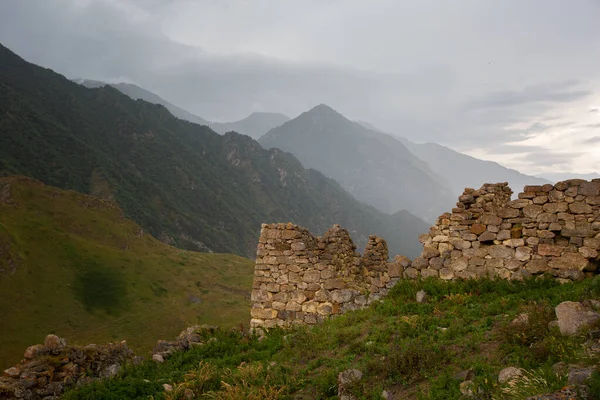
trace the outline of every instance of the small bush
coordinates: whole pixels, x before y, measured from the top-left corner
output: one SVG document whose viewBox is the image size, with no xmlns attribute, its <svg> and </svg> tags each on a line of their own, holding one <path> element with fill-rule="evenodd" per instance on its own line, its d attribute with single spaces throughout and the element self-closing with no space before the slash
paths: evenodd
<svg viewBox="0 0 600 400">
<path fill-rule="evenodd" d="M 504 342 L 521 346 L 528 347 L 537 342 L 541 341 L 548 335 L 549 331 L 548 325 L 553 317 L 552 309 L 544 302 L 541 303 L 533 302 L 522 308 L 522 313 L 514 320 L 504 325 L 500 330 L 500 335 Z"/>
</svg>

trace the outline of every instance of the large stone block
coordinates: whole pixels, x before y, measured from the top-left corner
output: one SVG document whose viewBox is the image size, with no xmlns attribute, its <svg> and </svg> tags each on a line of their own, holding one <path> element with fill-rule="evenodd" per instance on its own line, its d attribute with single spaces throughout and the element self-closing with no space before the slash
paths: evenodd
<svg viewBox="0 0 600 400">
<path fill-rule="evenodd" d="M 328 303 L 323 303 L 318 305 L 317 310 L 317 314 L 324 316 L 328 316 L 332 314 L 334 310 L 333 306 L 332 304 L 327 302 Z"/>
<path fill-rule="evenodd" d="M 518 199 L 510 201 L 507 203 L 507 207 L 515 209 L 521 209 L 527 206 L 532 204 L 532 201 L 528 199 Z"/>
<path fill-rule="evenodd" d="M 478 238 L 479 242 L 484 242 L 496 240 L 497 236 L 496 233 L 494 233 L 490 231 L 486 231 L 481 234 L 480 234 Z"/>
<path fill-rule="evenodd" d="M 323 288 L 328 290 L 337 289 L 342 289 L 346 287 L 348 285 L 341 279 L 329 279 L 324 282 L 323 287 Z"/>
<path fill-rule="evenodd" d="M 273 319 L 277 317 L 277 310 L 271 309 L 267 309 L 251 308 L 251 314 L 252 318 L 263 319 Z"/>
<path fill-rule="evenodd" d="M 576 334 L 584 328 L 593 325 L 600 319 L 600 315 L 595 311 L 585 308 L 581 303 L 568 301 L 559 304 L 555 309 L 555 312 L 558 320 L 558 324 L 561 334 L 568 336 Z"/>
<path fill-rule="evenodd" d="M 336 290 L 331 292 L 331 297 L 332 301 L 339 303 L 344 303 L 349 302 L 353 299 L 354 295 L 353 291 L 348 289 L 345 289 L 341 290 Z"/>
<path fill-rule="evenodd" d="M 318 282 L 321 278 L 322 272 L 318 270 L 308 270 L 304 272 L 303 281 L 307 283 L 311 283 Z"/>
<path fill-rule="evenodd" d="M 592 213 L 592 208 L 590 205 L 583 202 L 574 202 L 568 205 L 570 213 L 579 214 L 587 214 Z"/>
<path fill-rule="evenodd" d="M 530 273 L 533 274 L 537 274 L 546 272 L 549 268 L 547 263 L 546 260 L 541 259 L 537 259 L 535 260 L 531 260 L 525 265 L 525 269 Z"/>
<path fill-rule="evenodd" d="M 487 227 L 486 225 L 482 224 L 474 224 L 472 225 L 471 226 L 470 231 L 472 234 L 479 235 L 486 231 Z"/>
<path fill-rule="evenodd" d="M 489 246 L 488 252 L 491 257 L 494 258 L 504 259 L 514 257 L 515 251 L 514 249 L 501 245 L 491 245 L 493 246 Z"/>
<path fill-rule="evenodd" d="M 543 212 L 543 207 L 539 205 L 534 204 L 530 204 L 523 207 L 523 213 L 525 217 L 531 218 L 535 218 L 540 214 Z"/>
<path fill-rule="evenodd" d="M 556 257 L 549 261 L 549 266 L 554 269 L 561 270 L 571 270 L 582 271 L 589 267 L 589 260 L 578 253 L 566 253 L 559 257 Z"/>
<path fill-rule="evenodd" d="M 439 256 L 440 254 L 439 250 L 435 247 L 425 245 L 422 252 L 420 257 L 427 259 L 433 258 Z"/>
</svg>

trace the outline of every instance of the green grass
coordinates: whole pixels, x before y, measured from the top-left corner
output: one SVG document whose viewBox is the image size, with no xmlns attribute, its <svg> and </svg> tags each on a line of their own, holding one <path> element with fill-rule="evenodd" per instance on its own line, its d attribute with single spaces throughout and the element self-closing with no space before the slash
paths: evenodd
<svg viewBox="0 0 600 400">
<path fill-rule="evenodd" d="M 524 367 L 532 379 L 529 385 L 520 388 L 520 393 L 528 393 L 532 390 L 557 390 L 564 384 L 564 377 L 550 375 L 552 365 L 558 361 L 588 364 L 599 361 L 583 357 L 584 336 L 565 338 L 558 331 L 549 329 L 547 323 L 554 306 L 563 301 L 577 301 L 600 296 L 600 278 L 562 285 L 549 278 L 520 282 L 498 281 L 467 281 L 447 282 L 428 280 L 419 282 L 403 281 L 397 284 L 386 298 L 366 309 L 348 313 L 312 328 L 299 328 L 287 331 L 271 330 L 265 340 L 230 330 L 217 331 L 216 339 L 205 346 L 177 355 L 161 366 L 148 362 L 136 367 L 129 367 L 115 379 L 76 389 L 68 393 L 67 399 L 147 398 L 183 398 L 184 389 L 192 390 L 200 398 L 226 399 L 251 398 L 260 390 L 268 390 L 279 398 L 319 399 L 337 396 L 337 374 L 345 369 L 356 368 L 364 373 L 364 378 L 349 388 L 358 399 L 378 399 L 384 389 L 406 399 L 460 399 L 459 382 L 452 376 L 469 368 L 475 372 L 474 388 L 483 399 L 505 399 L 505 388 L 497 383 L 497 373 L 506 366 Z M 531 313 L 530 321 L 513 329 L 506 327 L 521 312 Z M 416 303 L 415 294 L 422 288 L 431 296 L 427 304 Z M 162 386 L 166 382 L 178 389 L 177 394 L 165 396 Z M 591 386 L 596 391 L 599 379 L 597 375 Z M 253 379 L 241 378 L 252 372 Z"/>
<path fill-rule="evenodd" d="M 249 323 L 249 300 L 254 262 L 234 255 L 189 252 L 164 245 L 147 234 L 140 235 L 141 227 L 123 217 L 122 212 L 116 205 L 71 191 L 62 191 L 25 178 L 0 178 L 0 184 L 10 183 L 13 204 L 0 204 L 0 268 L 6 268 L 11 261 L 16 267 L 15 274 L 0 273 L 0 366 L 5 368 L 19 361 L 26 347 L 43 341 L 45 334 L 56 333 L 74 344 L 101 343 L 125 339 L 139 354 L 144 354 L 160 339 L 171 339 L 187 326 L 206 323 L 227 326 L 237 326 Z M 190 296 L 200 298 L 200 302 L 189 302 Z"/>
</svg>

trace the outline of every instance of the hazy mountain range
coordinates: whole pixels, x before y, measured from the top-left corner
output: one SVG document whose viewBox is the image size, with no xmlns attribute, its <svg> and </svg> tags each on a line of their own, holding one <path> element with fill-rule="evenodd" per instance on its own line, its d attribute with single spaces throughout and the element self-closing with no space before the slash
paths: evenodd
<svg viewBox="0 0 600 400">
<path fill-rule="evenodd" d="M 56 186 L 116 200 L 127 215 L 164 242 L 190 249 L 241 254 L 254 257 L 261 222 L 295 222 L 319 235 L 336 222 L 348 228 L 359 245 L 364 245 L 369 234 L 376 234 L 387 239 L 391 252 L 414 256 L 421 250 L 417 236 L 428 229 L 428 224 L 405 211 L 389 215 L 357 201 L 334 181 L 315 170 L 305 169 L 295 157 L 278 149 L 268 150 L 249 137 L 235 133 L 220 135 L 206 127 L 176 118 L 163 106 L 132 99 L 109 85 L 91 90 L 51 71 L 26 62 L 5 47 L 1 47 L 0 91 L 0 125 L 6 134 L 0 135 L 0 175 L 22 174 Z"/>
<path fill-rule="evenodd" d="M 326 105 L 319 105 L 277 128 L 271 130 L 258 140 L 266 148 L 280 148 L 293 154 L 307 167 L 314 168 L 336 180 L 356 198 L 385 212 L 392 213 L 405 209 L 426 220 L 433 221 L 455 201 L 455 197 L 446 183 L 424 162 L 416 157 L 398 140 L 392 137 L 366 128 L 357 123 L 349 120 Z"/>
<path fill-rule="evenodd" d="M 412 154 L 408 155 L 403 147 L 396 155 L 401 155 L 418 170 L 428 176 L 431 190 L 441 190 L 443 194 L 438 193 L 433 200 L 423 203 L 419 200 L 401 200 L 409 195 L 389 195 L 394 191 L 382 182 L 385 178 L 378 172 L 370 170 L 373 166 L 360 165 L 359 160 L 365 160 L 363 155 L 354 157 L 353 164 L 350 169 L 337 165 L 332 160 L 328 167 L 324 166 L 326 158 L 317 156 L 310 158 L 312 154 L 321 154 L 321 149 L 301 148 L 287 139 L 282 139 L 276 143 L 266 137 L 259 140 L 265 147 L 277 146 L 294 154 L 308 167 L 314 167 L 340 182 L 342 186 L 359 199 L 386 212 L 392 212 L 396 209 L 406 209 L 430 221 L 452 206 L 454 199 L 449 202 L 449 197 L 456 197 L 467 187 L 477 188 L 488 182 L 508 182 L 515 193 L 520 192 L 526 184 L 541 184 L 568 178 L 575 175 L 569 173 L 543 176 L 531 176 L 503 166 L 495 162 L 480 160 L 435 143 L 415 143 L 405 138 L 384 132 L 369 122 L 355 121 L 351 129 L 347 129 L 351 122 L 336 112 L 345 120 L 337 126 L 330 126 L 327 135 L 335 135 L 334 142 L 340 143 L 349 139 L 354 131 L 360 131 L 364 137 L 376 137 L 381 141 L 392 145 L 386 151 L 392 151 L 399 146 L 397 140 Z M 110 85 L 133 98 L 164 105 L 171 113 L 179 118 L 209 126 L 218 133 L 233 131 L 251 136 L 257 140 L 272 129 L 279 128 L 290 120 L 287 116 L 277 113 L 257 112 L 242 120 L 228 123 L 211 122 L 178 107 L 151 92 L 132 84 L 120 83 Z M 356 173 L 351 173 L 352 168 L 366 169 L 364 174 L 372 173 L 370 179 L 361 181 Z M 99 87 L 107 83 L 91 80 L 75 80 L 88 87 Z M 301 123 L 294 128 L 305 134 L 310 127 L 303 128 Z M 372 188 L 378 180 L 381 184 L 379 189 Z M 436 199 L 442 200 L 439 206 L 435 207 Z M 414 156 L 425 163 L 415 161 Z M 354 126 L 359 124 L 363 129 Z M 290 125 L 280 130 L 288 129 Z M 403 176 L 407 179 L 406 171 Z M 451 195 L 447 193 L 449 188 Z"/>
<path fill-rule="evenodd" d="M 241 120 L 232 122 L 212 122 L 198 116 L 171 103 L 154 93 L 140 87 L 134 84 L 126 83 L 108 83 L 96 80 L 82 79 L 76 79 L 73 81 L 89 88 L 98 88 L 106 85 L 110 85 L 125 94 L 134 99 L 140 99 L 154 104 L 158 104 L 162 105 L 178 118 L 202 125 L 210 126 L 215 131 L 222 134 L 233 131 L 250 136 L 255 139 L 257 139 L 269 130 L 282 124 L 289 120 L 289 117 L 278 113 L 260 112 L 256 112 Z"/>
</svg>

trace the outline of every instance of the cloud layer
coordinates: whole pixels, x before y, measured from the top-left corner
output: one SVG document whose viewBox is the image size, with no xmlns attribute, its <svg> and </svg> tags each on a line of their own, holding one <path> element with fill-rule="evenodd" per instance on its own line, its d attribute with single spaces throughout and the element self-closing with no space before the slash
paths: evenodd
<svg viewBox="0 0 600 400">
<path fill-rule="evenodd" d="M 386 131 L 418 141 L 434 141 L 530 173 L 573 170 L 587 172 L 600 169 L 599 145 L 600 125 L 600 3 L 594 1 L 566 2 L 560 0 L 450 1 L 344 0 L 319 1 L 219 0 L 49 0 L 41 2 L 6 0 L 0 2 L 0 41 L 30 61 L 52 68 L 68 77 L 133 82 L 209 120 L 225 121 L 242 118 L 254 111 L 280 112 L 292 117 L 317 104 L 324 102 L 351 118 L 367 121 Z"/>
</svg>

